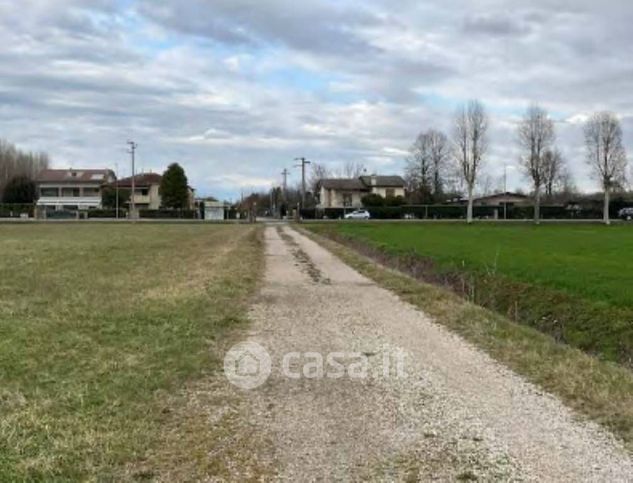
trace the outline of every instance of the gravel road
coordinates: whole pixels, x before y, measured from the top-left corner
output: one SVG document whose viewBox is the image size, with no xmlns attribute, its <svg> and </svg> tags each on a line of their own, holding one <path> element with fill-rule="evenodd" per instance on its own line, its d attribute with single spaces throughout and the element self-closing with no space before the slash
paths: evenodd
<svg viewBox="0 0 633 483">
<path fill-rule="evenodd" d="M 314 242 L 290 228 L 268 226 L 265 231 L 267 263 L 265 281 L 250 314 L 253 323 L 246 338 L 266 348 L 272 359 L 272 374 L 260 388 L 244 391 L 255 426 L 266 430 L 280 479 L 297 481 L 332 480 L 474 480 L 633 481 L 633 462 L 630 455 L 609 435 L 594 424 L 581 421 L 557 399 L 530 384 L 454 334 L 431 321 L 426 315 L 362 276 Z M 325 377 L 288 377 L 281 365 L 285 354 L 298 352 L 287 361 L 292 374 L 318 374 L 318 359 L 306 353 L 346 353 L 335 358 L 347 372 L 340 378 L 339 366 L 324 362 Z"/>
</svg>

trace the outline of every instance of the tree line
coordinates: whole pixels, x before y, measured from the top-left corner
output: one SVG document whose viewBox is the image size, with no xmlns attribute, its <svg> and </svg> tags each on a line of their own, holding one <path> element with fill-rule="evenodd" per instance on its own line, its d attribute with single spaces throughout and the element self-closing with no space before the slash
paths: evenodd
<svg viewBox="0 0 633 483">
<path fill-rule="evenodd" d="M 47 168 L 50 162 L 49 157 L 46 153 L 40 152 L 28 152 L 20 150 L 13 144 L 0 138 L 0 200 L 5 203 L 23 203 L 25 199 L 33 198 L 35 190 L 35 178 L 40 171 Z"/>
<path fill-rule="evenodd" d="M 481 180 L 483 164 L 489 149 L 489 138 L 490 118 L 483 104 L 477 100 L 472 100 L 459 108 L 454 117 L 451 137 L 440 131 L 432 129 L 422 132 L 411 147 L 405 174 L 409 191 L 421 202 L 437 202 L 451 195 L 467 193 L 467 222 L 472 222 L 475 185 Z M 561 152 L 556 146 L 556 135 L 554 122 L 546 110 L 536 103 L 528 107 L 517 128 L 517 143 L 520 149 L 519 166 L 530 183 L 534 198 L 534 219 L 537 224 L 540 219 L 540 208 L 543 195 L 551 197 L 556 189 L 568 187 L 570 183 L 570 173 Z M 627 160 L 620 120 L 613 112 L 604 111 L 593 114 L 584 125 L 586 159 L 594 177 L 600 184 L 604 197 L 603 217 L 605 223 L 609 223 L 609 210 L 610 196 L 613 191 L 625 187 Z"/>
</svg>

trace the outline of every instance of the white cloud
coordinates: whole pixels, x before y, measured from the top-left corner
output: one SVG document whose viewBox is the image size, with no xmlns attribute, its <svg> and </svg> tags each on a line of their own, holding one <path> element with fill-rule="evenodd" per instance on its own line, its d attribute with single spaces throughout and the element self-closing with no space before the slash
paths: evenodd
<svg viewBox="0 0 633 483">
<path fill-rule="evenodd" d="M 584 160 L 582 124 L 593 110 L 610 109 L 622 114 L 627 144 L 632 147 L 633 63 L 627 50 L 633 38 L 629 25 L 633 7 L 628 2 L 553 1 L 483 0 L 476 5 L 466 0 L 434 2 L 371 0 L 361 3 L 351 0 L 338 2 L 275 0 L 192 0 L 188 2 L 138 0 L 124 3 L 105 0 L 29 0 L 22 2 L 0 0 L 0 133 L 25 148 L 47 150 L 59 166 L 126 166 L 125 141 L 132 136 L 140 143 L 139 153 L 146 165 L 158 170 L 176 160 L 184 165 L 194 186 L 203 194 L 234 195 L 237 188 L 269 185 L 298 154 L 331 165 L 348 161 L 364 162 L 370 170 L 398 171 L 417 132 L 432 127 L 449 131 L 455 106 L 472 97 L 480 97 L 492 112 L 491 148 L 486 167 L 495 176 L 504 165 L 517 163 L 516 121 L 530 101 L 540 101 L 557 121 L 559 143 L 583 188 L 593 189 Z M 519 172 L 513 172 L 513 182 L 524 183 Z"/>
</svg>

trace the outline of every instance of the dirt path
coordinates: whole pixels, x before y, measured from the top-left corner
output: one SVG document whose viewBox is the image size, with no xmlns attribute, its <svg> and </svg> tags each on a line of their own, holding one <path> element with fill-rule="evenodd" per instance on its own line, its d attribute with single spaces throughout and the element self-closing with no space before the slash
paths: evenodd
<svg viewBox="0 0 633 483">
<path fill-rule="evenodd" d="M 254 415 L 253 424 L 267 431 L 279 469 L 279 478 L 298 481 L 381 479 L 397 480 L 514 479 L 560 481 L 633 481 L 633 463 L 629 455 L 610 437 L 593 424 L 579 422 L 558 400 L 526 382 L 456 336 L 430 321 L 425 315 L 354 271 L 321 247 L 290 228 L 266 228 L 267 262 L 265 283 L 251 313 L 253 324 L 247 340 L 261 344 L 271 354 L 272 376 L 259 388 L 244 392 Z M 351 355 L 340 359 L 349 370 L 358 360 L 367 365 L 368 377 L 289 378 L 282 369 L 283 356 L 290 352 L 318 352 L 325 356 L 333 351 L 364 354 L 360 359 Z M 296 375 L 313 358 L 304 355 L 288 359 L 292 375 Z M 396 377 L 399 350 L 404 354 L 404 377 Z M 391 361 L 386 374 L 384 360 Z M 331 375 L 331 366 L 325 365 L 325 372 Z"/>
</svg>

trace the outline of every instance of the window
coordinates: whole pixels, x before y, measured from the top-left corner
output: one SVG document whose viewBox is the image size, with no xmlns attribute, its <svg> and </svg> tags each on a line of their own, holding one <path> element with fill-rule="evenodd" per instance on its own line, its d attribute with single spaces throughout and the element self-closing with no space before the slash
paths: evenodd
<svg viewBox="0 0 633 483">
<path fill-rule="evenodd" d="M 62 197 L 80 197 L 80 189 L 78 188 L 62 188 Z"/>
<path fill-rule="evenodd" d="M 149 188 L 141 188 L 135 190 L 135 195 L 138 196 L 148 196 L 149 194 Z"/>
<path fill-rule="evenodd" d="M 394 197 L 395 195 L 395 189 L 393 188 L 388 188 L 384 191 L 386 191 L 386 197 Z"/>
<path fill-rule="evenodd" d="M 345 193 L 347 194 L 343 194 L 343 205 L 346 207 L 352 206 L 353 199 L 351 194 Z"/>
<path fill-rule="evenodd" d="M 59 197 L 59 192 L 58 188 L 41 188 L 40 191 L 40 196 L 43 197 Z"/>
</svg>

